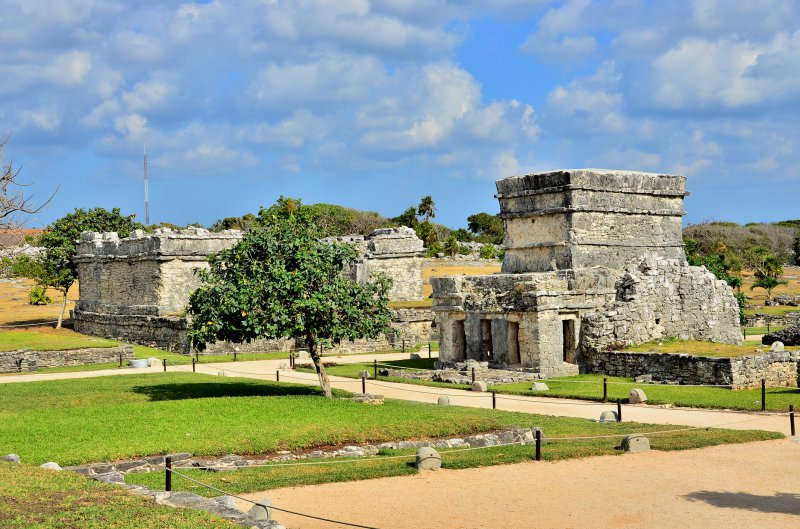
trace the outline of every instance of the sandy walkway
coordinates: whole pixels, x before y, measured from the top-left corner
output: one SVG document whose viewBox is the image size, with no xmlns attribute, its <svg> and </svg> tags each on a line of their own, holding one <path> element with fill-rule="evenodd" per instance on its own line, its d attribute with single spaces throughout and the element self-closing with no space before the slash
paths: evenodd
<svg viewBox="0 0 800 529">
<path fill-rule="evenodd" d="M 658 528 L 701 527 L 705 529 L 756 528 L 795 528 L 800 526 L 800 475 L 797 471 L 800 444 L 787 440 L 731 445 L 680 452 L 654 452 L 554 462 L 527 463 L 465 470 L 441 470 L 417 475 L 366 481 L 282 489 L 246 496 L 252 499 L 267 497 L 280 507 L 384 529 L 403 528 L 450 529 L 469 528 L 516 529 L 526 527 L 563 529 L 570 528 Z M 276 519 L 292 529 L 332 528 L 339 526 L 275 512 Z"/>
</svg>

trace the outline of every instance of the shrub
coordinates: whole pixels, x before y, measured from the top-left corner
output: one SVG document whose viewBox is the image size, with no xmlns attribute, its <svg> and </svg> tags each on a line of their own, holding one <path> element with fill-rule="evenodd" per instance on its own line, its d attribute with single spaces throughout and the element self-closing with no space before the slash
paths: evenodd
<svg viewBox="0 0 800 529">
<path fill-rule="evenodd" d="M 47 294 L 46 288 L 41 285 L 37 285 L 29 292 L 29 304 L 34 305 L 43 305 L 50 304 L 51 300 Z"/>
<path fill-rule="evenodd" d="M 479 254 L 481 258 L 486 259 L 494 259 L 497 254 L 496 250 L 493 244 L 487 243 L 481 247 Z"/>
</svg>

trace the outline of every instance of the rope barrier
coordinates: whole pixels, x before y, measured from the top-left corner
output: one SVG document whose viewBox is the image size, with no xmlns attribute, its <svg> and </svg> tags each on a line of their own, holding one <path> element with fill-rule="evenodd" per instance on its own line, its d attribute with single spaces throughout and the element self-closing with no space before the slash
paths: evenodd
<svg viewBox="0 0 800 529">
<path fill-rule="evenodd" d="M 363 525 L 326 518 L 281 508 L 272 505 L 269 508 L 277 511 L 330 523 L 363 529 L 379 529 L 375 527 Z M 173 469 L 169 471 L 183 478 L 202 486 L 228 496 L 250 503 L 258 506 L 258 502 L 233 494 L 185 475 L 185 474 L 178 472 Z"/>
</svg>

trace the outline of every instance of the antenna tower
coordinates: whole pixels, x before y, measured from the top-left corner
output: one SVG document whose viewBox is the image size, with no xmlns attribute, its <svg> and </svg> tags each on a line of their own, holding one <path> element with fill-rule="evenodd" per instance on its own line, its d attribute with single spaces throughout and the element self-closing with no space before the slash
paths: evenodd
<svg viewBox="0 0 800 529">
<path fill-rule="evenodd" d="M 144 165 L 143 163 L 144 171 L 144 182 L 145 204 L 145 224 L 149 226 L 150 222 L 149 217 L 149 202 L 148 179 L 148 165 L 146 151 L 146 142 L 144 145 Z"/>
</svg>

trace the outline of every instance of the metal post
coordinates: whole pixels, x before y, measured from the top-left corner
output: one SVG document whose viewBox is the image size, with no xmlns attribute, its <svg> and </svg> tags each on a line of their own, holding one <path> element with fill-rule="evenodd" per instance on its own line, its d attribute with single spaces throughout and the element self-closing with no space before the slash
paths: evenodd
<svg viewBox="0 0 800 529">
<path fill-rule="evenodd" d="M 771 333 L 770 332 L 770 323 L 768 320 L 767 325 L 767 334 Z"/>
<path fill-rule="evenodd" d="M 765 379 L 762 378 L 761 385 L 761 411 L 766 411 L 766 386 Z"/>
<path fill-rule="evenodd" d="M 192 371 L 195 372 L 196 372 L 196 361 L 193 357 L 192 359 Z"/>
<path fill-rule="evenodd" d="M 279 370 L 276 370 L 276 382 L 279 382 L 280 381 L 279 374 Z"/>
<path fill-rule="evenodd" d="M 233 361 L 236 362 L 237 360 L 237 351 L 234 351 L 233 356 Z"/>
<path fill-rule="evenodd" d="M 495 409 L 496 409 L 496 392 L 493 391 L 492 394 L 492 408 Z"/>
<path fill-rule="evenodd" d="M 405 350 L 405 339 L 403 339 L 402 342 L 402 351 L 404 354 Z"/>
<path fill-rule="evenodd" d="M 365 373 L 362 373 L 361 379 L 362 385 L 362 393 L 366 394 L 366 378 Z"/>
<path fill-rule="evenodd" d="M 795 418 L 794 407 L 795 406 L 791 405 L 789 406 L 790 428 L 791 435 L 793 438 L 796 434 L 795 423 Z"/>
<path fill-rule="evenodd" d="M 374 363 L 374 378 L 376 381 L 378 377 L 377 368 L 377 361 L 375 358 Z"/>
<path fill-rule="evenodd" d="M 617 398 L 617 422 L 622 422 L 622 416 L 621 399 Z"/>
<path fill-rule="evenodd" d="M 472 382 L 473 384 L 476 380 L 476 371 L 474 367 L 473 366 L 471 375 L 472 377 Z"/>
<path fill-rule="evenodd" d="M 119 356 L 119 366 L 121 369 L 122 365 L 122 353 L 120 353 Z"/>
<path fill-rule="evenodd" d="M 428 356 L 430 360 L 432 358 L 431 353 L 431 345 L 432 344 L 428 343 Z"/>
<path fill-rule="evenodd" d="M 541 461 L 541 430 L 536 429 L 535 434 L 535 461 Z"/>
<path fill-rule="evenodd" d="M 169 492 L 172 491 L 172 466 L 173 462 L 172 457 L 165 457 L 165 491 Z"/>
<path fill-rule="evenodd" d="M 295 369 L 294 352 L 290 352 L 290 368 L 294 370 Z"/>
<path fill-rule="evenodd" d="M 603 380 L 603 402 L 607 402 L 607 377 L 604 377 Z"/>
<path fill-rule="evenodd" d="M 163 369 L 166 374 L 167 368 L 167 361 L 165 357 L 163 360 Z"/>
</svg>

